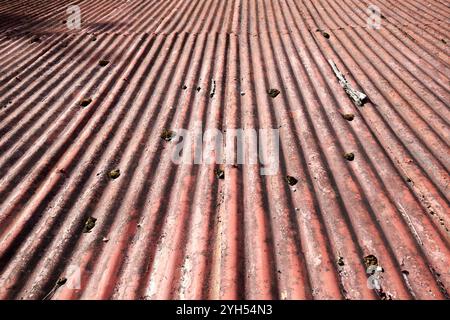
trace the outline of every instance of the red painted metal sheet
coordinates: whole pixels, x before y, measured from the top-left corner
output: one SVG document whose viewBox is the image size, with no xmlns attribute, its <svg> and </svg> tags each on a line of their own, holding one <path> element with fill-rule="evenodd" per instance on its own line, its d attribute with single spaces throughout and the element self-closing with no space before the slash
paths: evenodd
<svg viewBox="0 0 450 320">
<path fill-rule="evenodd" d="M 0 2 L 0 299 L 449 299 L 450 280 L 450 176 L 450 88 L 449 29 L 450 8 L 445 0 L 307 0 L 107 1 L 24 0 Z M 176 164 L 172 159 L 175 142 L 160 138 L 164 130 L 197 129 L 217 129 L 225 135 L 233 129 L 279 129 L 279 171 L 273 175 L 261 175 L 260 164 Z M 367 94 L 369 101 L 357 107 L 345 92 L 328 61 L 333 61 L 354 89 Z M 68 5 L 80 6 L 81 29 L 67 29 Z M 380 30 L 368 27 L 379 8 Z M 274 99 L 266 92 L 273 87 L 281 92 Z M 120 176 L 113 179 L 107 173 L 120 168 Z M 85 233 L 89 216 L 96 219 Z M 295 185 L 289 185 L 286 176 L 295 177 Z M 218 178 L 217 168 L 224 170 L 224 179 Z M 343 155 L 354 153 L 353 162 Z M 372 286 L 375 275 L 380 286 Z"/>
</svg>

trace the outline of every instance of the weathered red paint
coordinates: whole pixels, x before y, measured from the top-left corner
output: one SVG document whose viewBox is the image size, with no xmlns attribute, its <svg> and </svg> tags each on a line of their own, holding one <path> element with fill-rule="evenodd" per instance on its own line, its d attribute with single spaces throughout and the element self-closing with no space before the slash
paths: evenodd
<svg viewBox="0 0 450 320">
<path fill-rule="evenodd" d="M 0 299 L 42 299 L 61 277 L 71 280 L 56 290 L 51 299 L 447 299 L 450 286 L 450 210 L 449 171 L 450 111 L 448 38 L 450 10 L 444 1 L 346 0 L 136 1 L 0 1 Z M 200 123 L 204 129 L 280 128 L 280 174 L 262 177 L 259 165 L 224 165 L 225 179 L 216 179 L 216 165 L 177 165 L 170 161 L 174 144 L 160 138 L 163 129 L 196 128 Z M 327 60 L 332 59 L 354 87 L 368 95 L 370 102 L 357 108 L 345 94 Z M 363 258 L 374 254 L 383 270 L 382 293 L 369 288 Z M 67 6 L 79 3 L 83 22 L 81 30 L 68 30 L 64 23 Z M 381 30 L 367 29 L 368 5 L 378 5 L 383 15 Z M 82 233 L 83 224 L 90 215 L 98 220 L 90 233 Z M 106 173 L 119 167 L 121 176 L 111 181 Z M 288 174 L 299 181 L 293 188 L 284 180 Z M 266 94 L 271 87 L 282 91 L 275 99 Z M 354 152 L 354 162 L 343 158 L 345 152 Z M 82 108 L 78 102 L 91 97 L 89 106 Z M 209 96 L 213 80 L 216 86 L 213 98 Z M 344 114 L 354 114 L 352 122 L 343 118 Z M 97 65 L 103 59 L 110 61 L 106 67 Z"/>
</svg>

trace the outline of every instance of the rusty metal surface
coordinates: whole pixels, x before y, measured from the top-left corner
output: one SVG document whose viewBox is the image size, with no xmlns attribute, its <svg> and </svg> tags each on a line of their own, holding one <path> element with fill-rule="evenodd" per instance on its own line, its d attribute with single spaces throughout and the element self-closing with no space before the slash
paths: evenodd
<svg viewBox="0 0 450 320">
<path fill-rule="evenodd" d="M 449 6 L 446 0 L 323 0 L 87 1 L 0 1 L 0 299 L 298 299 L 448 299 L 450 286 L 450 177 Z M 223 132 L 235 128 L 280 128 L 280 171 L 274 176 L 259 175 L 260 165 L 224 166 L 225 179 L 217 179 L 214 164 L 177 165 L 170 160 L 174 143 L 160 139 L 164 129 L 195 128 L 200 122 L 204 128 L 217 128 Z M 328 62 L 331 58 L 353 87 L 369 96 L 369 101 L 359 108 L 348 98 Z M 68 30 L 64 23 L 68 4 L 79 4 L 82 15 L 81 30 Z M 368 287 L 367 261 L 373 255 L 381 269 L 381 290 Z M 366 27 L 371 3 L 379 7 L 383 15 L 380 31 Z M 98 219 L 90 232 L 82 232 L 88 217 Z M 275 99 L 266 94 L 269 87 L 281 90 Z M 112 180 L 106 173 L 120 168 L 120 176 Z M 285 176 L 296 177 L 297 185 L 289 186 Z M 79 278 L 77 286 L 59 281 Z M 344 153 L 354 152 L 354 161 L 345 160 Z M 92 99 L 88 107 L 79 106 L 82 99 Z M 107 66 L 99 66 L 99 60 L 109 60 Z M 352 122 L 342 115 L 354 114 Z"/>
</svg>

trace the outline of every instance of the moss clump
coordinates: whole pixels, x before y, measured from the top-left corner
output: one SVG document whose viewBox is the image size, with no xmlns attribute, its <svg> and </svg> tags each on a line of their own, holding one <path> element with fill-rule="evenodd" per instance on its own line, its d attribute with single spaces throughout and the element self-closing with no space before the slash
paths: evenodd
<svg viewBox="0 0 450 320">
<path fill-rule="evenodd" d="M 108 176 L 112 179 L 117 179 L 120 175 L 121 174 L 119 169 L 113 169 L 115 170 L 111 170 L 108 174 Z"/>
<path fill-rule="evenodd" d="M 177 134 L 173 131 L 168 129 L 164 129 L 162 133 L 161 134 L 161 138 L 166 141 L 171 141 L 176 135 Z"/>
<path fill-rule="evenodd" d="M 224 171 L 221 169 L 215 169 L 215 174 L 218 179 L 224 179 L 225 175 Z"/>
<path fill-rule="evenodd" d="M 277 97 L 280 93 L 281 92 L 277 89 L 275 89 L 271 88 L 273 89 L 268 89 L 267 92 L 269 96 L 273 98 Z"/>
<path fill-rule="evenodd" d="M 353 161 L 355 158 L 355 157 L 354 153 L 350 152 L 351 153 L 346 153 L 344 154 L 344 158 L 349 161 Z"/>
<path fill-rule="evenodd" d="M 87 107 L 92 101 L 92 99 L 88 98 L 86 98 L 80 101 L 80 106 L 85 107 Z"/>
<path fill-rule="evenodd" d="M 353 115 L 355 114 L 343 114 L 342 116 L 345 120 L 349 121 L 353 121 L 355 116 Z"/>
<path fill-rule="evenodd" d="M 299 181 L 295 178 L 291 176 L 286 176 L 286 180 L 290 186 L 293 186 L 297 184 L 298 182 Z"/>
<path fill-rule="evenodd" d="M 31 43 L 39 43 L 41 42 L 41 38 L 39 36 L 35 36 L 31 39 Z"/>
<path fill-rule="evenodd" d="M 364 257 L 363 261 L 366 268 L 368 268 L 373 265 L 373 266 L 377 266 L 378 264 L 378 259 L 373 255 L 369 255 L 365 257 Z"/>
<path fill-rule="evenodd" d="M 97 219 L 93 217 L 88 217 L 88 218 L 85 223 L 83 231 L 85 233 L 90 233 L 91 231 L 95 226 Z"/>
</svg>

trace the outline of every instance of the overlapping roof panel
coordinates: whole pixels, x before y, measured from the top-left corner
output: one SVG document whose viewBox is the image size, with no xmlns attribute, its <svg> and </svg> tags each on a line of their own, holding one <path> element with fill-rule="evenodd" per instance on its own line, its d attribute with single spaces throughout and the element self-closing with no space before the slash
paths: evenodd
<svg viewBox="0 0 450 320">
<path fill-rule="evenodd" d="M 449 6 L 445 0 L 323 0 L 87 1 L 0 1 L 0 299 L 430 299 L 448 299 L 450 284 L 450 177 Z M 219 129 L 224 135 L 233 129 L 280 129 L 279 170 L 276 175 L 261 175 L 262 164 L 175 164 L 172 159 L 175 142 L 161 139 L 162 132 L 200 129 Z M 367 94 L 366 104 L 357 107 L 341 86 L 329 62 L 333 61 L 354 89 Z M 67 30 L 68 5 L 80 5 L 82 25 L 80 30 Z M 366 22 L 374 15 L 372 4 L 381 10 L 381 29 L 370 29 Z M 377 266 L 380 287 L 371 286 L 370 264 Z M 118 168 L 121 175 L 113 180 L 107 173 Z M 266 90 L 277 89 L 281 93 L 273 99 Z M 89 217 L 97 220 L 85 233 Z M 293 187 L 286 180 L 287 176 L 297 179 Z M 353 162 L 343 157 L 353 152 Z M 217 173 L 218 167 L 224 172 L 224 180 Z"/>
</svg>

